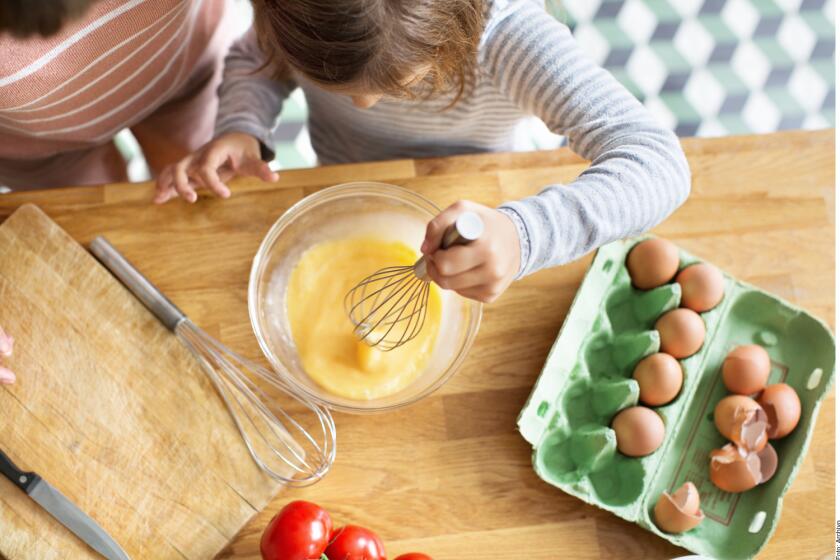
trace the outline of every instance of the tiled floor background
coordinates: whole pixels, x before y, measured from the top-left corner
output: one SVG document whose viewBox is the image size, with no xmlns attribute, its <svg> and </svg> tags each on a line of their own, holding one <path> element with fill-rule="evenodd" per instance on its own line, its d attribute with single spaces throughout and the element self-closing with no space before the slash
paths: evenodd
<svg viewBox="0 0 840 560">
<path fill-rule="evenodd" d="M 682 136 L 711 136 L 801 128 L 821 128 L 835 125 L 834 0 L 562 0 L 548 3 L 550 11 L 570 26 L 586 53 L 609 70 L 663 122 Z M 284 168 L 310 166 L 315 162 L 305 125 L 306 105 L 299 91 L 285 106 L 277 133 L 277 164 Z M 549 148 L 559 145 L 563 140 L 550 132 L 535 118 L 522 131 L 532 148 Z"/>
</svg>

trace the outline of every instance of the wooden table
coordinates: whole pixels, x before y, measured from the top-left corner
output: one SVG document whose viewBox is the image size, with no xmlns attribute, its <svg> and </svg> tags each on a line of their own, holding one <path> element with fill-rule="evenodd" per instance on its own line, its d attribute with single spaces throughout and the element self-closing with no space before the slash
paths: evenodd
<svg viewBox="0 0 840 560">
<path fill-rule="evenodd" d="M 424 551 L 439 559 L 528 560 L 568 558 L 671 558 L 685 553 L 636 526 L 583 503 L 542 482 L 532 471 L 529 445 L 516 433 L 515 423 L 588 265 L 591 255 L 565 267 L 541 272 L 515 284 L 497 303 L 487 307 L 480 334 L 465 366 L 444 388 L 418 404 L 384 416 L 337 415 L 340 453 L 327 479 L 310 488 L 281 493 L 272 505 L 250 522 L 222 556 L 226 558 L 258 558 L 259 535 L 274 512 L 291 499 L 304 498 L 328 507 L 337 523 L 351 522 L 375 529 L 384 539 L 391 557 L 412 550 Z M 251 260 L 265 232 L 281 213 L 301 197 L 328 185 L 357 180 L 379 180 L 413 188 L 443 207 L 461 197 L 491 205 L 537 192 L 545 183 L 572 181 L 587 165 L 568 150 L 335 166 L 283 172 L 278 185 L 239 180 L 229 201 L 202 199 L 192 207 L 177 201 L 161 208 L 150 205 L 151 185 L 113 185 L 0 195 L 0 219 L 26 201 L 38 204 L 81 243 L 103 233 L 198 324 L 244 355 L 262 359 L 247 314 L 247 283 Z M 693 190 L 688 202 L 655 231 L 729 272 L 808 309 L 834 327 L 834 131 L 683 141 L 693 172 Z M 825 558 L 833 551 L 834 491 L 834 393 L 825 401 L 806 460 L 786 497 L 780 524 L 763 558 Z"/>
</svg>

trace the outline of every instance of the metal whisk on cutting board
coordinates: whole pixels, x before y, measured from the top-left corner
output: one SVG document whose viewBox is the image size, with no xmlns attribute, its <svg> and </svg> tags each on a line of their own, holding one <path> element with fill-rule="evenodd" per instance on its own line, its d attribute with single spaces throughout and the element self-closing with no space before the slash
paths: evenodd
<svg viewBox="0 0 840 560">
<path fill-rule="evenodd" d="M 421 256 L 413 265 L 386 267 L 363 279 L 346 294 L 344 301 L 346 311 L 355 328 L 356 336 L 370 346 L 382 351 L 389 351 L 399 347 L 416 337 L 421 331 L 426 319 L 431 280 L 428 275 L 426 256 Z M 444 250 L 452 246 L 469 243 L 479 238 L 484 233 L 484 224 L 478 214 L 469 211 L 460 214 L 456 220 L 445 232 L 440 247 Z"/>
<path fill-rule="evenodd" d="M 103 237 L 98 237 L 90 243 L 90 252 L 139 299 L 168 329 L 172 331 L 197 359 L 224 401 L 254 461 L 266 474 L 279 481 L 296 486 L 304 486 L 318 481 L 325 475 L 334 461 L 336 450 L 336 437 L 334 421 L 327 409 L 310 401 L 287 385 L 277 374 L 235 353 L 196 326 L 146 278 L 137 270 Z M 296 411 L 297 419 L 279 405 L 278 398 L 290 399 L 304 408 L 305 422 Z M 271 397 L 256 383 L 255 378 L 271 392 Z"/>
</svg>

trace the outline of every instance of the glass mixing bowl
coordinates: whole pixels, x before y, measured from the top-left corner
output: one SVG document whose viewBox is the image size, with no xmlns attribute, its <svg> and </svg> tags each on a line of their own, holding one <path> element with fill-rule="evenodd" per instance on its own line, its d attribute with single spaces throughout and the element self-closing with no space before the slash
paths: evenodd
<svg viewBox="0 0 840 560">
<path fill-rule="evenodd" d="M 368 400 L 354 400 L 331 394 L 308 376 L 302 367 L 291 332 L 286 309 L 286 287 L 292 270 L 303 253 L 315 244 L 328 240 L 357 236 L 374 236 L 387 240 L 399 240 L 411 247 L 419 247 L 424 237 L 427 222 L 441 211 L 433 203 L 416 193 L 393 185 L 369 182 L 354 182 L 328 188 L 306 197 L 286 211 L 271 228 L 262 243 L 254 259 L 250 275 L 248 299 L 250 319 L 261 349 L 275 370 L 295 387 L 314 400 L 337 410 L 352 412 L 372 412 L 390 410 L 412 403 L 428 395 L 443 385 L 463 363 L 478 331 L 481 315 L 481 304 L 461 297 L 453 292 L 441 290 L 442 306 L 441 325 L 429 365 L 409 386 L 389 396 Z M 352 327 L 348 317 L 348 329 Z"/>
</svg>

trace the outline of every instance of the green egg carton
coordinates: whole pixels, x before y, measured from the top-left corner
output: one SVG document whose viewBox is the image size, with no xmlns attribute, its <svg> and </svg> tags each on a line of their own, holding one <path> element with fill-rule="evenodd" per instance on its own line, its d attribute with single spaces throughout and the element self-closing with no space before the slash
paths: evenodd
<svg viewBox="0 0 840 560">
<path fill-rule="evenodd" d="M 630 249 L 645 237 L 615 242 L 600 249 L 592 262 L 538 380 L 517 422 L 521 434 L 533 447 L 533 467 L 540 477 L 553 486 L 636 524 L 683 548 L 711 558 L 742 559 L 754 557 L 772 536 L 781 513 L 782 498 L 792 482 L 805 455 L 822 400 L 833 382 L 835 349 L 833 334 L 822 321 L 781 299 L 725 274 L 725 297 L 718 306 L 702 315 L 707 331 L 704 345 L 695 355 L 681 361 L 685 382 L 676 400 L 655 409 L 665 421 L 666 439 L 655 453 L 636 459 L 617 452 L 615 434 L 609 426 L 615 413 L 638 402 L 639 387 L 631 374 L 638 360 L 659 350 L 659 337 L 653 326 L 660 314 L 679 306 L 681 288 L 675 282 L 646 292 L 633 288 L 624 262 Z M 733 347 L 749 343 L 761 344 L 773 361 L 769 383 L 784 382 L 794 387 L 802 403 L 801 421 L 789 436 L 772 442 L 780 458 L 774 478 L 742 494 L 719 491 L 709 480 L 709 453 L 727 443 L 714 427 L 713 408 L 727 393 L 719 372 L 725 356 Z M 705 518 L 696 528 L 681 534 L 665 534 L 654 524 L 653 509 L 663 490 L 671 493 L 688 480 L 698 487 Z M 681 268 L 701 260 L 680 251 Z"/>
</svg>

